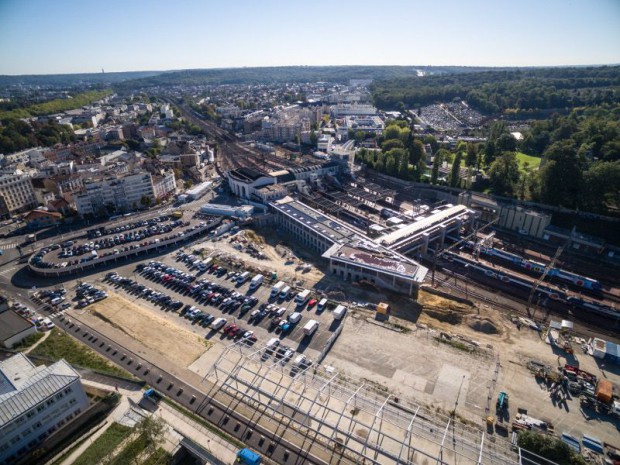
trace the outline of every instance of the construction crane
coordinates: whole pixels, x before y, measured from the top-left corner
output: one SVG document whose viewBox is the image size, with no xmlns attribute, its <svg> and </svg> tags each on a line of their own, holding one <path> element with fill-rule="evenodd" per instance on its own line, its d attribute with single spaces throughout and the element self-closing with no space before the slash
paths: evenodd
<svg viewBox="0 0 620 465">
<path fill-rule="evenodd" d="M 555 254 L 545 268 L 542 274 L 538 280 L 534 284 L 530 293 L 528 300 L 526 309 L 528 316 L 534 317 L 530 312 L 534 296 L 538 288 L 547 276 L 551 269 L 554 267 L 555 263 L 566 247 L 568 247 L 572 240 L 572 237 L 575 230 L 574 227 L 566 242 L 557 249 Z"/>
</svg>

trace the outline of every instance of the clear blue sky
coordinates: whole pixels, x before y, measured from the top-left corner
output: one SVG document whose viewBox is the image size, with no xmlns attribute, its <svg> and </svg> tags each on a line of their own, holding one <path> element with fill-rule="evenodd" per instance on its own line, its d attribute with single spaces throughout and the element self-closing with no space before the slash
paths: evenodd
<svg viewBox="0 0 620 465">
<path fill-rule="evenodd" d="M 454 65 L 489 66 L 620 64 L 620 0 L 383 0 L 304 0 L 0 0 L 0 74 L 39 74 L 114 71 L 289 65 L 338 65 L 342 64 L 397 65 Z"/>
</svg>

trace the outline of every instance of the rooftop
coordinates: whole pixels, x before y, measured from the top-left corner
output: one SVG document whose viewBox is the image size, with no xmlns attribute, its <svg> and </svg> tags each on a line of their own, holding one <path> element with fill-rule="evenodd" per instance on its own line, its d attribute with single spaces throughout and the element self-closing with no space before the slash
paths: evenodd
<svg viewBox="0 0 620 465">
<path fill-rule="evenodd" d="M 61 360 L 47 367 L 42 365 L 37 367 L 23 354 L 19 353 L 0 363 L 0 427 L 3 426 L 73 382 L 79 378 L 78 373 L 65 361 Z"/>
<path fill-rule="evenodd" d="M 13 311 L 9 310 L 4 312 L 0 313 L 0 341 L 4 341 L 15 335 L 20 333 L 32 327 L 33 324 Z"/>
</svg>

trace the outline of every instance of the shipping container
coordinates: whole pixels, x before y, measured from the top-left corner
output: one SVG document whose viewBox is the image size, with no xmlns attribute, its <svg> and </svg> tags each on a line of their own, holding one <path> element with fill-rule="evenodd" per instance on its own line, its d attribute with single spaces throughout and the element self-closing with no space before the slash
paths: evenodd
<svg viewBox="0 0 620 465">
<path fill-rule="evenodd" d="M 600 379 L 596 387 L 595 395 L 598 400 L 606 404 L 611 404 L 613 396 L 613 386 L 610 381 L 605 379 Z"/>
</svg>

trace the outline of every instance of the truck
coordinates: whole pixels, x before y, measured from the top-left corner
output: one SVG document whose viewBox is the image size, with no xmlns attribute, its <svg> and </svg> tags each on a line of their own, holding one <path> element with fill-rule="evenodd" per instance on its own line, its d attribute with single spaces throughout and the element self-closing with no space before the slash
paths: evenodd
<svg viewBox="0 0 620 465">
<path fill-rule="evenodd" d="M 36 235 L 34 234 L 31 234 L 27 235 L 25 243 L 27 244 L 34 243 L 36 240 Z"/>
<path fill-rule="evenodd" d="M 261 456 L 248 448 L 245 448 L 238 451 L 236 457 L 236 463 L 240 464 L 249 465 L 260 465 L 262 462 Z"/>
<path fill-rule="evenodd" d="M 309 320 L 305 325 L 303 328 L 303 332 L 305 336 L 311 336 L 315 333 L 319 326 L 319 322 L 315 320 Z"/>
<path fill-rule="evenodd" d="M 290 286 L 286 285 L 285 285 L 283 289 L 280 292 L 279 299 L 282 300 L 286 299 L 289 294 L 291 290 Z"/>
<path fill-rule="evenodd" d="M 247 271 L 245 272 L 243 272 L 237 279 L 237 283 L 240 285 L 246 282 L 250 275 L 251 274 Z"/>
<path fill-rule="evenodd" d="M 161 394 L 152 388 L 149 388 L 144 392 L 143 397 L 146 400 L 148 400 L 156 404 L 163 398 L 162 394 Z"/>
<path fill-rule="evenodd" d="M 264 276 L 261 274 L 256 274 L 252 279 L 249 286 L 250 290 L 252 290 L 256 289 L 262 284 L 264 280 Z"/>
<path fill-rule="evenodd" d="M 334 311 L 333 314 L 333 316 L 335 320 L 339 320 L 343 318 L 346 313 L 346 307 L 342 305 L 338 305 Z"/>
<path fill-rule="evenodd" d="M 310 290 L 304 289 L 303 291 L 299 292 L 295 298 L 295 302 L 298 306 L 302 306 L 306 304 L 310 297 Z"/>
<path fill-rule="evenodd" d="M 282 290 L 286 285 L 284 281 L 279 281 L 272 287 L 270 295 L 270 298 L 275 298 L 279 295 Z"/>
</svg>

